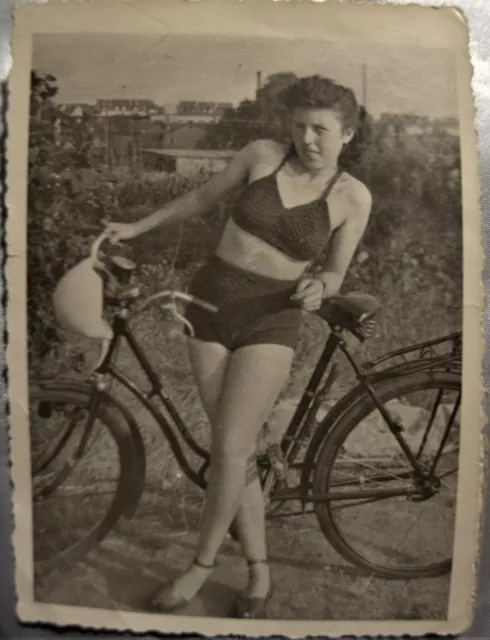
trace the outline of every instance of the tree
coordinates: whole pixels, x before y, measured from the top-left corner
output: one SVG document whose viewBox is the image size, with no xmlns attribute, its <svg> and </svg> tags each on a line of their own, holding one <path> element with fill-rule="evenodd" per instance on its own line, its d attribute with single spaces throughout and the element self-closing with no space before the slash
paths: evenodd
<svg viewBox="0 0 490 640">
<path fill-rule="evenodd" d="M 29 345 L 31 356 L 42 358 L 58 338 L 51 307 L 51 293 L 58 280 L 67 269 L 87 253 L 93 234 L 92 228 L 100 227 L 101 219 L 111 215 L 112 202 L 109 184 L 100 168 L 95 162 L 94 127 L 84 119 L 78 122 L 66 115 L 53 100 L 58 90 L 54 76 L 33 71 L 31 75 L 31 125 L 29 139 L 28 192 L 28 288 Z M 95 175 L 106 188 L 91 189 L 87 184 L 87 174 Z M 61 123 L 61 140 L 54 135 L 56 123 Z"/>
<path fill-rule="evenodd" d="M 243 100 L 236 108 L 230 108 L 226 109 L 220 121 L 209 126 L 207 135 L 203 142 L 204 148 L 225 149 L 239 149 L 255 139 L 266 137 L 275 139 L 281 142 L 286 142 L 290 140 L 290 130 L 288 118 L 288 109 L 282 105 L 278 99 L 279 94 L 297 79 L 296 75 L 290 72 L 273 74 L 269 76 L 266 83 L 258 90 L 255 100 Z"/>
<path fill-rule="evenodd" d="M 210 126 L 202 145 L 206 148 L 223 149 L 239 149 L 254 140 L 261 138 L 273 139 L 286 144 L 291 144 L 290 121 L 290 113 L 288 108 L 280 103 L 280 94 L 298 79 L 294 73 L 284 72 L 270 75 L 263 87 L 258 90 L 255 100 L 245 100 L 240 103 L 237 108 L 230 108 L 225 111 L 220 121 Z M 360 107 L 360 113 L 361 125 L 353 140 L 340 156 L 340 164 L 357 174 L 363 175 L 361 166 L 364 150 L 371 142 L 373 121 L 364 107 Z"/>
<path fill-rule="evenodd" d="M 57 95 L 58 91 L 56 84 L 56 78 L 49 74 L 44 74 L 34 70 L 31 73 L 30 113 L 31 118 L 39 119 L 47 114 L 55 115 L 56 108 L 52 99 Z"/>
</svg>

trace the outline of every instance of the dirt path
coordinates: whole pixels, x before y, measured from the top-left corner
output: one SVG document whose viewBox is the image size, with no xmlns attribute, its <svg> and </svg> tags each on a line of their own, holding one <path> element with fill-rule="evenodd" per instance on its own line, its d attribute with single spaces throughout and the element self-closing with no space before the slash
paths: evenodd
<svg viewBox="0 0 490 640">
<path fill-rule="evenodd" d="M 270 559 L 275 588 L 268 610 L 268 618 L 279 619 L 306 619 L 329 620 L 445 618 L 450 583 L 448 577 L 408 581 L 390 581 L 363 577 L 331 548 L 319 531 L 313 515 L 285 521 L 269 521 L 268 528 Z M 198 510 L 196 505 L 189 504 L 172 508 L 168 500 L 159 497 L 141 505 L 133 521 L 121 523 L 113 534 L 99 548 L 77 564 L 37 577 L 36 598 L 45 602 L 141 612 L 150 611 L 146 601 L 151 592 L 163 581 L 170 579 L 187 566 L 195 547 Z M 218 567 L 197 598 L 181 613 L 190 616 L 228 617 L 232 615 L 234 597 L 245 585 L 246 569 L 236 544 L 228 539 L 223 546 Z"/>
</svg>

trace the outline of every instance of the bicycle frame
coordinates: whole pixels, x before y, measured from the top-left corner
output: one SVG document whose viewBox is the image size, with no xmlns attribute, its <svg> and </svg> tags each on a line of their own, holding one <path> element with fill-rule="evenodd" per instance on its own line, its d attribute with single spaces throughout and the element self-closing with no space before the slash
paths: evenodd
<svg viewBox="0 0 490 640">
<path fill-rule="evenodd" d="M 435 370 L 451 371 L 461 373 L 461 331 L 387 353 L 376 361 L 358 365 L 348 350 L 346 345 L 340 334 L 334 332 L 330 337 L 319 363 L 321 369 L 321 359 L 328 356 L 326 352 L 333 353 L 335 345 L 341 350 L 356 374 L 359 384 L 354 387 L 335 404 L 315 430 L 301 465 L 295 464 L 295 457 L 300 445 L 284 445 L 283 450 L 287 456 L 287 462 L 291 468 L 301 466 L 301 478 L 299 486 L 276 492 L 270 499 L 280 501 L 299 498 L 302 504 L 302 510 L 297 515 L 304 513 L 306 503 L 340 499 L 368 498 L 367 491 L 337 494 L 331 490 L 328 494 L 314 495 L 310 493 L 310 480 L 319 447 L 337 422 L 348 409 L 367 394 L 371 397 L 374 405 L 382 415 L 389 430 L 398 442 L 401 451 L 410 464 L 410 469 L 404 474 L 407 479 L 429 481 L 433 478 L 438 461 L 441 455 L 458 410 L 461 399 L 461 393 L 452 412 L 431 468 L 428 473 L 421 468 L 419 460 L 432 427 L 442 394 L 439 395 L 431 414 L 430 421 L 418 450 L 414 456 L 403 437 L 403 426 L 398 424 L 387 411 L 376 395 L 376 386 L 387 379 L 420 371 Z M 300 435 L 306 431 L 315 417 L 316 409 L 324 396 L 329 390 L 335 376 L 328 375 L 324 385 L 310 406 L 310 410 L 302 411 L 300 405 L 293 419 L 302 420 L 305 428 L 300 430 Z M 403 356 L 403 363 L 376 370 L 376 366 L 401 355 Z M 313 374 L 307 389 L 313 398 L 314 388 L 320 372 L 317 367 Z M 291 424 L 284 439 L 292 442 L 297 431 Z M 445 345 L 451 348 L 448 354 L 438 355 L 435 346 Z M 384 496 L 403 495 L 408 496 L 411 492 L 398 490 L 393 493 L 387 490 Z M 409 355 L 415 356 L 415 361 L 409 362 Z M 381 491 L 376 490 L 376 498 L 380 498 Z"/>
<path fill-rule="evenodd" d="M 179 412 L 165 391 L 164 386 L 130 328 L 126 310 L 122 310 L 117 313 L 112 322 L 113 337 L 103 360 L 92 375 L 96 390 L 106 389 L 106 376 L 114 378 L 139 400 L 150 413 L 159 426 L 184 474 L 193 482 L 202 488 L 206 486 L 204 475 L 209 465 L 209 453 L 198 445 Z M 327 342 L 317 365 L 313 376 L 304 392 L 302 399 L 291 421 L 283 444 L 290 440 L 292 444 L 292 451 L 296 451 L 300 444 L 302 436 L 307 428 L 304 420 L 308 415 L 311 421 L 321 400 L 328 391 L 326 384 L 319 394 L 319 385 L 342 339 L 338 333 L 332 333 Z M 150 391 L 146 393 L 124 373 L 118 369 L 114 362 L 115 355 L 122 340 L 125 340 L 151 385 Z M 203 461 L 198 470 L 194 470 L 185 452 L 180 439 Z M 153 401 L 153 397 L 158 397 L 163 405 L 165 413 Z M 333 383 L 333 376 L 329 377 Z M 292 457 L 290 452 L 288 458 Z"/>
<path fill-rule="evenodd" d="M 131 330 L 127 317 L 127 312 L 123 310 L 117 313 L 112 323 L 113 337 L 105 357 L 93 375 L 97 388 L 105 388 L 105 376 L 111 376 L 126 388 L 145 406 L 157 423 L 168 441 L 178 463 L 185 475 L 193 482 L 202 488 L 206 487 L 205 473 L 209 466 L 209 453 L 196 442 L 176 407 L 166 393 L 163 385 Z M 366 373 L 365 369 L 375 369 L 376 365 L 402 353 L 414 352 L 447 341 L 456 340 L 457 333 L 435 341 L 392 352 L 374 363 L 359 365 L 349 351 L 340 328 L 333 328 L 328 338 L 281 443 L 281 451 L 287 465 L 291 468 L 304 466 L 296 462 L 301 445 L 310 440 L 310 431 L 319 407 L 336 379 L 336 364 L 326 373 L 338 349 L 343 353 L 356 375 L 362 393 L 370 395 L 411 466 L 411 470 L 422 479 L 427 477 L 419 462 L 417 454 L 413 453 L 402 436 L 403 428 L 392 418 L 376 396 L 375 385 L 382 379 L 407 372 L 408 364 L 389 367 L 380 372 Z M 146 394 L 114 364 L 113 359 L 122 340 L 126 341 L 152 386 Z M 304 473 L 300 485 L 283 490 L 277 489 L 269 495 L 270 501 L 301 500 L 303 506 L 309 502 L 334 500 L 336 496 L 333 492 L 320 496 L 310 495 L 307 469 Z M 447 367 L 455 360 L 455 355 L 439 357 L 433 352 L 430 357 L 412 364 L 412 370 Z M 198 470 L 194 470 L 180 440 L 203 461 Z M 265 470 L 263 484 L 274 472 L 271 464 L 261 459 L 259 463 Z M 354 491 L 351 495 L 344 492 L 337 496 L 342 499 L 361 497 Z M 164 408 L 164 413 L 152 400 L 158 396 Z M 386 497 L 400 494 L 400 490 L 394 491 L 387 489 Z M 328 414 L 326 419 L 332 426 L 335 421 Z M 376 497 L 380 498 L 380 490 L 376 489 Z M 331 412 L 335 415 L 336 405 Z M 366 491 L 361 496 L 366 499 Z"/>
<path fill-rule="evenodd" d="M 105 387 L 105 376 L 111 376 L 121 384 L 137 398 L 150 413 L 157 423 L 168 441 L 174 455 L 181 469 L 190 480 L 202 488 L 206 486 L 204 474 L 209 465 L 209 453 L 196 442 L 174 404 L 165 391 L 163 385 L 145 353 L 139 345 L 130 327 L 125 313 L 118 313 L 112 322 L 113 337 L 104 359 L 93 374 L 97 389 Z M 151 385 L 151 390 L 147 394 L 133 381 L 121 371 L 117 367 L 113 361 L 118 348 L 122 340 L 126 340 L 127 344 L 137 360 Z M 185 443 L 203 462 L 197 473 L 192 467 L 179 440 L 178 435 L 183 439 Z M 153 402 L 154 396 L 159 398 L 167 415 Z"/>
</svg>

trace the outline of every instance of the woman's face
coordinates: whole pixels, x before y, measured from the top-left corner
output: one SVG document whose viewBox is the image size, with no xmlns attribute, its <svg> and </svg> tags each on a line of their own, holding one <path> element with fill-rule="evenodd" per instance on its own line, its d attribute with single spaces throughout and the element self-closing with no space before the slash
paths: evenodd
<svg viewBox="0 0 490 640">
<path fill-rule="evenodd" d="M 296 152 L 307 169 L 317 170 L 337 164 L 338 158 L 344 145 L 352 139 L 355 131 L 345 131 L 337 112 L 331 109 L 302 107 L 295 109 L 292 115 L 292 136 Z"/>
</svg>

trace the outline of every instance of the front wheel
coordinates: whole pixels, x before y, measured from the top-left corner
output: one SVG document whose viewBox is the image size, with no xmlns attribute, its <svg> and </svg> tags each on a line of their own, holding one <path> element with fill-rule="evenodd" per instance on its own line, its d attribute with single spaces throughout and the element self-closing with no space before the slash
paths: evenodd
<svg viewBox="0 0 490 640">
<path fill-rule="evenodd" d="M 30 389 L 30 426 L 32 493 L 32 512 L 34 559 L 36 566 L 45 568 L 61 562 L 71 562 L 79 559 L 98 544 L 112 528 L 124 510 L 127 491 L 124 472 L 131 471 L 131 450 L 127 447 L 122 426 L 106 404 L 93 405 L 93 393 L 54 387 Z"/>
<path fill-rule="evenodd" d="M 393 421 L 401 427 L 401 435 L 423 474 L 417 473 L 372 398 L 366 393 L 340 419 L 321 447 L 314 470 L 313 485 L 314 508 L 320 526 L 328 541 L 344 558 L 365 572 L 387 578 L 410 578 L 442 575 L 451 569 L 455 518 L 459 453 L 461 382 L 460 376 L 454 373 L 425 371 L 383 381 L 374 386 L 375 394 Z"/>
</svg>

